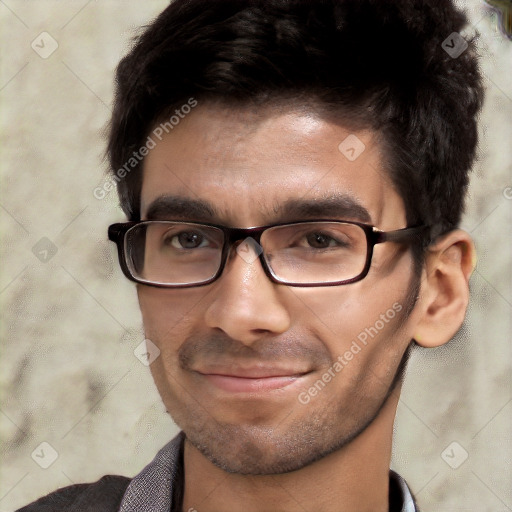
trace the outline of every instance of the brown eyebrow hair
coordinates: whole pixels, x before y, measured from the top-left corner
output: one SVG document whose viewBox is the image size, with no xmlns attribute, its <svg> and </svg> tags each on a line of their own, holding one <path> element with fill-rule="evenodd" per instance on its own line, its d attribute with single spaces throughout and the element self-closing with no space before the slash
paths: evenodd
<svg viewBox="0 0 512 512">
<path fill-rule="evenodd" d="M 357 199 L 345 194 L 341 194 L 318 199 L 308 198 L 292 198 L 275 205 L 271 208 L 273 220 L 280 222 L 303 220 L 317 218 L 355 220 L 368 223 L 372 220 L 369 212 Z M 148 207 L 146 215 L 146 220 L 171 220 L 176 218 L 199 221 L 220 222 L 221 216 L 217 208 L 207 200 L 190 198 L 182 196 L 162 195 L 153 200 Z"/>
</svg>

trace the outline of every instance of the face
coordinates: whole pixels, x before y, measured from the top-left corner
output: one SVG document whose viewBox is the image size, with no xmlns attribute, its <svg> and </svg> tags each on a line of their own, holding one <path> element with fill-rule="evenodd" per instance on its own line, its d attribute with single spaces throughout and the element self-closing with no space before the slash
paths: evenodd
<svg viewBox="0 0 512 512">
<path fill-rule="evenodd" d="M 159 347 L 161 354 L 151 365 L 152 374 L 169 413 L 186 434 L 189 441 L 215 464 L 227 471 L 248 474 L 274 474 L 298 469 L 348 443 L 374 420 L 388 396 L 411 338 L 413 315 L 406 318 L 413 273 L 411 252 L 391 242 L 375 246 L 371 268 L 364 280 L 343 286 L 299 288 L 271 282 L 257 259 L 250 264 L 233 248 L 221 278 L 206 286 L 182 289 L 165 289 L 138 285 L 138 293 L 147 338 Z M 154 147 L 145 161 L 142 194 L 142 219 L 203 221 L 233 227 L 250 227 L 315 219 L 364 221 L 386 231 L 406 227 L 404 204 L 387 177 L 376 138 L 370 131 L 353 131 L 303 111 L 266 111 L 259 113 L 200 105 Z M 364 143 L 366 149 L 354 160 L 350 160 L 337 148 L 351 133 Z"/>
</svg>

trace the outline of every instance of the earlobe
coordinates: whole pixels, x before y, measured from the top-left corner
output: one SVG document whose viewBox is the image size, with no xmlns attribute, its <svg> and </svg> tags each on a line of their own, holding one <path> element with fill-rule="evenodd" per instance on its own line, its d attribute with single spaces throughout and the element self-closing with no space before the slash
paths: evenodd
<svg viewBox="0 0 512 512">
<path fill-rule="evenodd" d="M 414 338 L 418 345 L 425 347 L 435 347 L 446 343 L 454 336 L 461 326 L 464 319 L 469 300 L 469 279 L 476 263 L 476 255 L 473 242 L 469 234 L 462 230 L 457 229 L 442 236 L 428 249 L 421 287 L 418 307 L 420 316 L 416 326 Z"/>
</svg>

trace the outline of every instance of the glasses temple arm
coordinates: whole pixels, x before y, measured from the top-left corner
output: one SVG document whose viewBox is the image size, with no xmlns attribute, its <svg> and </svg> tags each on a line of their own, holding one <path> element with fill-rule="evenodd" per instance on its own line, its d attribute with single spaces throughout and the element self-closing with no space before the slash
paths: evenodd
<svg viewBox="0 0 512 512">
<path fill-rule="evenodd" d="M 422 226 L 417 226 L 391 231 L 385 232 L 377 230 L 375 231 L 378 242 L 397 242 L 401 243 L 406 242 L 414 242 L 414 238 L 417 241 L 421 241 L 425 239 L 429 244 L 431 239 L 431 227 L 426 225 Z"/>
</svg>

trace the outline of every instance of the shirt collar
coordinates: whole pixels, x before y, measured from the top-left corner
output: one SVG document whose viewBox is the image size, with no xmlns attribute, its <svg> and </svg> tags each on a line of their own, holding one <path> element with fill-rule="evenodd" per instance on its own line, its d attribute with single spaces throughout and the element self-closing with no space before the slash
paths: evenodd
<svg viewBox="0 0 512 512">
<path fill-rule="evenodd" d="M 419 512 L 416 507 L 414 499 L 410 490 L 405 480 L 398 474 L 390 469 L 390 486 L 394 484 L 396 487 L 401 499 L 402 505 L 401 510 L 396 512 Z M 393 512 L 392 509 L 389 510 Z"/>
<path fill-rule="evenodd" d="M 170 512 L 172 503 L 173 488 L 179 468 L 180 455 L 184 441 L 184 435 L 181 431 L 177 436 L 159 451 L 154 460 L 143 469 L 137 476 L 132 479 L 125 492 L 118 512 Z"/>
</svg>

